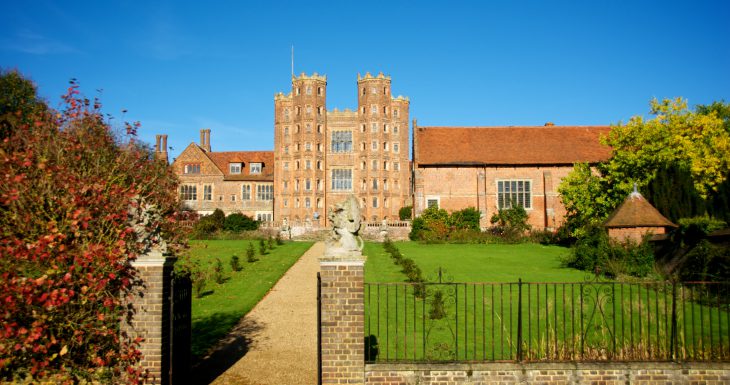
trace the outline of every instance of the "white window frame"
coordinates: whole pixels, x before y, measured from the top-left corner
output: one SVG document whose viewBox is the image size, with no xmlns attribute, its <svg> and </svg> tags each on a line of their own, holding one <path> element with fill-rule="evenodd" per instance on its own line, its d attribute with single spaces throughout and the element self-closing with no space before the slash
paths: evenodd
<svg viewBox="0 0 730 385">
<path fill-rule="evenodd" d="M 243 201 L 247 201 L 251 200 L 251 185 L 249 184 L 243 184 L 241 190 L 241 198 Z"/>
<path fill-rule="evenodd" d="M 352 169 L 347 168 L 343 169 L 331 169 L 331 191 L 352 191 L 352 180 L 353 174 Z"/>
<path fill-rule="evenodd" d="M 511 208 L 513 203 L 520 205 L 526 210 L 532 210 L 532 200 L 533 196 L 532 191 L 533 183 L 532 179 L 499 179 L 495 181 L 496 193 L 496 202 L 498 210 Z"/>
<path fill-rule="evenodd" d="M 241 174 L 241 164 L 240 162 L 236 162 L 234 163 L 229 163 L 229 173 L 232 174 Z"/>
<path fill-rule="evenodd" d="M 433 207 L 431 203 L 431 202 L 435 202 L 435 206 L 437 209 L 441 208 L 440 201 L 440 197 L 438 196 L 427 196 L 426 199 L 426 209 Z"/>
<path fill-rule="evenodd" d="M 250 174 L 261 174 L 262 172 L 262 163 L 258 162 L 251 162 L 253 163 L 249 163 Z"/>
<path fill-rule="evenodd" d="M 273 185 L 269 184 L 259 184 L 256 189 L 257 193 L 257 201 L 271 201 L 273 200 L 274 192 Z"/>
<path fill-rule="evenodd" d="M 189 164 L 184 165 L 184 174 L 200 174 L 201 168 L 201 167 L 200 163 L 193 163 Z"/>
<path fill-rule="evenodd" d="M 212 196 L 213 196 L 212 192 L 212 188 L 213 186 L 209 184 L 207 184 L 203 186 L 203 201 L 212 201 Z"/>
<path fill-rule="evenodd" d="M 180 200 L 185 201 L 197 201 L 197 185 L 189 184 L 184 184 L 180 186 Z"/>
</svg>

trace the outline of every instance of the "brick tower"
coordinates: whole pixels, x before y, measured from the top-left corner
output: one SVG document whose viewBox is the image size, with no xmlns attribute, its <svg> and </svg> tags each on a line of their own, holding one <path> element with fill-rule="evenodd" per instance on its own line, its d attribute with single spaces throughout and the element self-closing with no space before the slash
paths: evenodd
<svg viewBox="0 0 730 385">
<path fill-rule="evenodd" d="M 285 218 L 291 223 L 311 223 L 326 226 L 326 207 L 345 199 L 347 195 L 354 193 L 360 203 L 365 220 L 396 219 L 400 208 L 405 205 L 409 197 L 409 145 L 408 115 L 409 101 L 405 97 L 391 97 L 391 79 L 381 74 L 357 76 L 358 110 L 326 111 L 326 77 L 315 74 L 308 76 L 304 74 L 292 77 L 292 91 L 286 95 L 279 93 L 275 95 L 275 138 L 274 142 L 275 168 L 275 220 L 280 221 Z"/>
</svg>

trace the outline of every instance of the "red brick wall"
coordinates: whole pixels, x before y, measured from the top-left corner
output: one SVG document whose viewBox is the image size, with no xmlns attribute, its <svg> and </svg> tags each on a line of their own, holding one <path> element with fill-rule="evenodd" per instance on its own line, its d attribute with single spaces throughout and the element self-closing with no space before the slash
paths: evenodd
<svg viewBox="0 0 730 385">
<path fill-rule="evenodd" d="M 450 212 L 469 207 L 475 207 L 484 213 L 481 224 L 483 228 L 491 226 L 489 219 L 497 210 L 497 181 L 513 179 L 527 180 L 531 181 L 531 208 L 527 210 L 529 217 L 529 223 L 534 229 L 557 228 L 564 222 L 565 210 L 557 190 L 562 179 L 572 170 L 572 166 L 520 167 L 508 166 L 510 167 L 419 167 L 416 171 L 415 211 L 417 216 L 425 209 L 428 199 L 438 199 L 440 207 Z"/>
<path fill-rule="evenodd" d="M 628 240 L 636 243 L 640 243 L 645 235 L 649 234 L 665 234 L 667 230 L 663 227 L 634 227 L 630 228 L 608 228 L 608 234 L 611 239 L 622 243 Z"/>
<path fill-rule="evenodd" d="M 527 384 L 562 385 L 596 384 L 605 385 L 660 385 L 696 384 L 711 385 L 730 384 L 730 364 L 726 363 L 705 364 L 701 363 L 681 364 L 658 362 L 641 363 L 537 363 L 517 364 L 511 363 L 432 365 L 367 365 L 365 369 L 366 373 L 366 384 L 376 385 L 401 385 L 412 384 L 431 385 L 492 384 L 496 385 Z"/>
</svg>

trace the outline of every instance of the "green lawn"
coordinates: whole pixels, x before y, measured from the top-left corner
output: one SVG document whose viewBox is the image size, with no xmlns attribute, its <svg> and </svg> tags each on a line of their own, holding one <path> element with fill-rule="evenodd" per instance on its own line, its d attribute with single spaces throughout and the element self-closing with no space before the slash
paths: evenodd
<svg viewBox="0 0 730 385">
<path fill-rule="evenodd" d="M 204 241 L 191 240 L 188 256 L 210 272 L 217 257 L 221 259 L 227 279 L 224 284 L 216 284 L 212 278 L 208 280 L 202 298 L 197 298 L 194 293 L 192 304 L 192 352 L 194 356 L 200 356 L 231 329 L 235 324 L 259 302 L 280 278 L 299 258 L 307 250 L 311 247 L 312 242 L 290 242 L 276 246 L 264 256 L 259 255 L 258 242 L 245 240 L 210 240 Z M 254 244 L 259 261 L 252 263 L 246 262 L 246 250 L 250 241 Z M 238 272 L 231 272 L 230 259 L 234 254 L 239 257 L 243 270 Z"/>
<path fill-rule="evenodd" d="M 623 283 L 595 282 L 594 277 L 581 271 L 561 267 L 560 257 L 569 252 L 566 248 L 533 244 L 501 245 L 440 244 L 429 245 L 401 242 L 396 244 L 404 257 L 413 259 L 422 270 L 427 283 L 421 286 L 405 283 L 406 277 L 385 252 L 381 244 L 367 243 L 364 252 L 367 257 L 365 279 L 366 333 L 377 346 L 378 353 L 369 355 L 370 361 L 451 361 L 514 360 L 517 354 L 519 309 L 521 305 L 523 359 L 552 359 L 670 359 L 671 347 L 669 343 L 672 330 L 672 286 L 643 282 L 631 284 Z M 724 306 L 704 306 L 691 299 L 700 295 L 699 302 L 714 303 L 721 286 L 701 287 L 688 286 L 677 289 L 676 315 L 677 355 L 685 359 L 730 358 L 730 315 Z M 445 270 L 442 283 L 438 283 L 438 268 Z M 521 277 L 523 285 L 516 284 Z"/>
<path fill-rule="evenodd" d="M 523 281 L 540 282 L 580 282 L 586 280 L 586 273 L 575 269 L 561 267 L 559 258 L 570 252 L 566 248 L 555 246 L 546 246 L 528 243 L 512 245 L 480 244 L 423 244 L 415 242 L 394 242 L 404 257 L 412 258 L 421 269 L 427 281 L 436 281 L 439 267 L 455 282 L 516 282 L 520 277 Z M 405 277 L 383 249 L 382 244 L 367 242 L 363 252 L 368 258 L 366 265 L 366 282 L 403 282 Z"/>
</svg>

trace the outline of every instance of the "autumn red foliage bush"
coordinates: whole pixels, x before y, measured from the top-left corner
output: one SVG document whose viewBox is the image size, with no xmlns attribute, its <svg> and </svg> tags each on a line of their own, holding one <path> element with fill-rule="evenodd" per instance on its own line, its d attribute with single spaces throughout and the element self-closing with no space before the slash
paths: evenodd
<svg viewBox="0 0 730 385">
<path fill-rule="evenodd" d="M 134 315 L 128 300 L 141 286 L 130 263 L 149 246 L 133 229 L 130 210 L 140 204 L 154 204 L 163 218 L 146 226 L 161 229 L 162 235 L 173 247 L 179 240 L 175 225 L 177 180 L 167 164 L 153 158 L 151 150 L 135 139 L 138 124 L 125 124 L 123 132 L 114 132 L 109 119 L 102 113 L 99 101 L 86 99 L 80 95 L 77 84 L 73 81 L 63 99 L 65 108 L 60 111 L 42 109 L 2 132 L 0 147 L 0 339 L 0 381 L 47 381 L 55 383 L 75 383 L 86 381 L 138 383 L 144 375 L 139 367 L 139 341 L 128 337 L 120 325 Z"/>
</svg>

